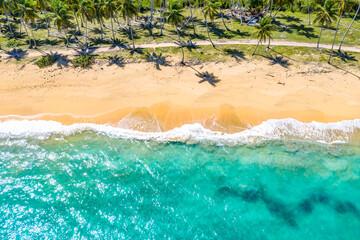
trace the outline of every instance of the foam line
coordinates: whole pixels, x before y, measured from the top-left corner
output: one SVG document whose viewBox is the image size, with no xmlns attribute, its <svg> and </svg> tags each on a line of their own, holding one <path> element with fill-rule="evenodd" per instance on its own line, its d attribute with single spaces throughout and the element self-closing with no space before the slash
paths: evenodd
<svg viewBox="0 0 360 240">
<path fill-rule="evenodd" d="M 344 121 L 332 123 L 321 123 L 317 122 L 305 123 L 292 119 L 281 119 L 279 120 L 268 120 L 259 125 L 238 133 L 228 134 L 209 130 L 197 123 L 184 125 L 166 132 L 142 132 L 106 125 L 86 123 L 80 123 L 69 125 L 64 125 L 58 122 L 53 121 L 35 120 L 11 120 L 0 122 L 0 138 L 32 138 L 45 139 L 54 134 L 71 135 L 85 131 L 93 131 L 115 138 L 146 140 L 151 140 L 163 142 L 174 141 L 189 143 L 209 142 L 214 143 L 235 145 L 239 144 L 254 143 L 265 140 L 288 139 L 298 139 L 328 143 L 351 142 L 355 139 L 360 139 L 360 119 Z"/>
</svg>

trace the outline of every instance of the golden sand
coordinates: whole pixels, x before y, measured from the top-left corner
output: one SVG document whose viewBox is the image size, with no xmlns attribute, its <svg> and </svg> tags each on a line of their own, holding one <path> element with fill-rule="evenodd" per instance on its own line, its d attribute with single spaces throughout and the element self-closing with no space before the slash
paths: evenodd
<svg viewBox="0 0 360 240">
<path fill-rule="evenodd" d="M 293 65 L 287 68 L 277 65 L 271 65 L 266 61 L 211 63 L 191 67 L 176 66 L 160 66 L 162 70 L 158 70 L 150 63 L 140 63 L 126 64 L 124 68 L 97 63 L 92 69 L 85 70 L 53 67 L 42 69 L 33 64 L 22 65 L 11 63 L 0 63 L 0 114 L 2 120 L 23 118 L 53 120 L 68 124 L 80 122 L 103 123 L 144 131 L 164 131 L 189 123 L 200 123 L 209 129 L 227 132 L 237 132 L 252 125 L 257 125 L 268 119 L 294 118 L 303 122 L 317 121 L 328 122 L 360 118 L 360 74 L 360 70 L 345 71 L 326 65 L 303 64 Z M 214 75 L 219 82 L 212 82 L 212 78 L 201 79 L 196 73 Z"/>
</svg>

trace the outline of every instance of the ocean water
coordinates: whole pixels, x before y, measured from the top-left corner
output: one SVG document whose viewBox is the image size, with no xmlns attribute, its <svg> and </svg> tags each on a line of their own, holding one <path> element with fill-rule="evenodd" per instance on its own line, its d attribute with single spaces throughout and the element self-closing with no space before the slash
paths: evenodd
<svg viewBox="0 0 360 240">
<path fill-rule="evenodd" d="M 330 124 L 305 124 L 289 119 L 268 122 L 238 134 L 226 134 L 211 132 L 196 124 L 187 126 L 164 133 L 141 133 L 103 125 L 79 124 L 64 126 L 57 122 L 34 121 L 7 121 L 0 124 L 0 239 L 360 239 L 360 145 L 357 141 L 359 129 L 359 120 Z"/>
</svg>

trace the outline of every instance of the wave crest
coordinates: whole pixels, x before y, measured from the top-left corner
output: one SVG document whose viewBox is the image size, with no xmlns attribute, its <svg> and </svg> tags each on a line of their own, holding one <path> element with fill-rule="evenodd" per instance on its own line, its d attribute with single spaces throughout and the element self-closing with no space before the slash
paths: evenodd
<svg viewBox="0 0 360 240">
<path fill-rule="evenodd" d="M 284 139 L 289 140 L 293 139 L 315 141 L 325 143 L 356 142 L 360 142 L 360 119 L 343 121 L 332 123 L 321 123 L 317 122 L 305 123 L 292 119 L 282 119 L 278 120 L 268 120 L 259 125 L 243 131 L 231 134 L 214 131 L 204 128 L 200 123 L 189 124 L 164 132 L 143 132 L 106 125 L 86 123 L 80 123 L 69 125 L 64 125 L 55 121 L 33 120 L 11 120 L 0 122 L 0 138 L 32 138 L 45 139 L 55 134 L 65 135 L 71 135 L 86 131 L 92 131 L 115 138 L 146 140 L 151 140 L 163 142 L 176 141 L 176 142 L 193 143 L 207 142 L 217 144 L 238 145 L 236 144 L 256 143 L 268 140 L 280 140 Z"/>
</svg>

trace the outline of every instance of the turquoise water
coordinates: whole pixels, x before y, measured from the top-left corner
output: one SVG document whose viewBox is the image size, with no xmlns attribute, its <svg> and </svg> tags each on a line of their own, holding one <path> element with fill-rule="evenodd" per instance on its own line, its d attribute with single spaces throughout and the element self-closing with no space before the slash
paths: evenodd
<svg viewBox="0 0 360 240">
<path fill-rule="evenodd" d="M 269 140 L 256 143 L 229 145 L 203 143 L 199 142 L 192 144 L 116 138 L 100 132 L 87 130 L 71 134 L 50 134 L 43 138 L 0 135 L 0 239 L 7 239 L 137 239 L 360 239 L 360 145 L 351 143 L 327 144 L 297 140 Z"/>
</svg>

